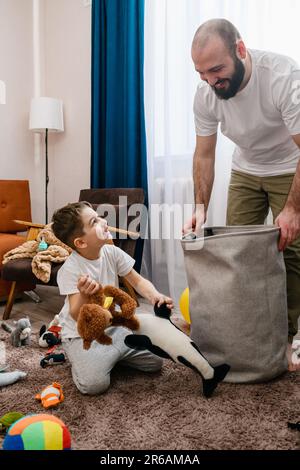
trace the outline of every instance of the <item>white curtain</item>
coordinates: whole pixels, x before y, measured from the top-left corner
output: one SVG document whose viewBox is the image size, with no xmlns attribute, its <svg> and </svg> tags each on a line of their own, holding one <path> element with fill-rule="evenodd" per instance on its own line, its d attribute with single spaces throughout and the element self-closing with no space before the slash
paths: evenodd
<svg viewBox="0 0 300 470">
<path fill-rule="evenodd" d="M 145 83 L 145 104 L 146 122 L 149 196 L 150 210 L 156 204 L 166 204 L 170 207 L 177 203 L 181 208 L 185 204 L 193 204 L 192 163 L 195 141 L 193 113 L 193 100 L 199 78 L 194 68 L 190 53 L 191 43 L 195 32 L 201 23 L 211 18 L 222 17 L 231 21 L 239 30 L 247 47 L 272 51 L 288 55 L 300 62 L 300 51 L 298 33 L 298 26 L 300 14 L 300 0 L 214 0 L 145 0 L 145 65 L 144 69 Z M 145 245 L 142 273 L 154 282 L 158 289 L 171 295 L 177 303 L 181 293 L 187 285 L 180 242 L 177 238 L 179 227 L 188 214 L 188 210 L 186 215 L 177 213 L 174 217 L 169 239 L 152 239 L 157 236 L 157 217 L 150 221 L 149 238 Z M 209 209 L 207 225 L 221 225 L 225 223 L 226 203 L 233 144 L 221 134 L 218 137 L 214 186 Z M 170 219 L 163 213 L 163 223 L 168 224 Z M 173 225 L 177 225 L 177 232 Z"/>
</svg>

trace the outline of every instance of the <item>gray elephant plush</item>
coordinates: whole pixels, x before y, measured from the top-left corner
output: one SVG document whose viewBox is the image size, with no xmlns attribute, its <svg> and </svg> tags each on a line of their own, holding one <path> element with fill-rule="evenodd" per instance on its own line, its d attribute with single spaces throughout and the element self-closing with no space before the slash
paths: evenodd
<svg viewBox="0 0 300 470">
<path fill-rule="evenodd" d="M 18 347 L 28 345 L 30 344 L 31 326 L 31 325 L 30 321 L 28 317 L 13 322 L 17 326 L 14 328 L 12 328 L 7 324 L 3 322 L 2 323 L 1 325 L 3 329 L 11 334 L 10 338 L 11 342 L 11 343 L 14 347 Z"/>
</svg>

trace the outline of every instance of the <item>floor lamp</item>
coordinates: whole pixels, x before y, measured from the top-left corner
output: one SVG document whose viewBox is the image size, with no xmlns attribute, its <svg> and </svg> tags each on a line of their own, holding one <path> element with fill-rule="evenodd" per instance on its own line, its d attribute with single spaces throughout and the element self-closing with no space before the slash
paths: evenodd
<svg viewBox="0 0 300 470">
<path fill-rule="evenodd" d="M 63 105 L 61 100 L 47 97 L 40 97 L 36 98 L 33 98 L 31 102 L 29 130 L 41 133 L 45 132 L 45 172 L 46 176 L 45 181 L 45 217 L 46 225 L 48 222 L 48 185 L 49 181 L 48 170 L 48 133 L 57 132 L 64 132 L 63 113 Z"/>
</svg>

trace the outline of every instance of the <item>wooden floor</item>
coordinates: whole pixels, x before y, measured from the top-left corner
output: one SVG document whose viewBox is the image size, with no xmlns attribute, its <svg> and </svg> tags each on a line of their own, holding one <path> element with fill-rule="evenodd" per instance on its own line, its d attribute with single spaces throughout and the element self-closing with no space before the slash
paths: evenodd
<svg viewBox="0 0 300 470">
<path fill-rule="evenodd" d="M 43 286 L 37 286 L 35 291 L 39 296 L 41 300 L 41 303 L 36 303 L 30 298 L 23 294 L 21 299 L 15 301 L 9 320 L 18 320 L 28 314 L 32 325 L 32 329 L 34 333 L 39 331 L 41 326 L 44 324 L 48 325 L 55 315 L 59 313 L 64 303 L 64 296 L 59 296 L 59 291 L 57 287 Z M 3 316 L 5 303 L 1 303 L 0 308 L 0 320 Z"/>
</svg>

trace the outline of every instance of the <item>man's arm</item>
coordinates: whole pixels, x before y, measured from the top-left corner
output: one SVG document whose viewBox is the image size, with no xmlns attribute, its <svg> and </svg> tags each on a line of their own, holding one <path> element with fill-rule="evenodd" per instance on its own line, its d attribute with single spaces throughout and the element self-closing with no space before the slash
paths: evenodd
<svg viewBox="0 0 300 470">
<path fill-rule="evenodd" d="M 295 176 L 290 191 L 286 204 L 294 208 L 296 212 L 300 212 L 300 164 L 299 166 L 300 161 L 300 159 L 297 166 L 297 167 Z M 300 150 L 300 134 L 293 136 L 293 139 L 296 144 L 299 148 Z"/>
<path fill-rule="evenodd" d="M 213 185 L 214 179 L 214 174 L 215 152 L 217 137 L 217 133 L 210 136 L 196 136 L 196 147 L 194 155 L 193 164 L 194 195 L 195 205 L 195 210 L 192 219 L 186 222 L 183 228 L 183 235 L 193 230 L 199 235 L 201 227 L 205 221 Z"/>
<path fill-rule="evenodd" d="M 290 244 L 296 239 L 300 236 L 300 160 L 299 160 L 296 171 L 290 191 L 284 207 L 283 209 L 276 219 L 275 223 L 281 230 L 279 245 L 279 250 L 282 251 Z M 300 148 L 300 134 L 292 136 L 292 137 L 298 147 Z"/>
<path fill-rule="evenodd" d="M 209 203 L 214 180 L 215 149 L 216 148 L 217 134 L 209 136 L 197 136 L 195 154 L 194 152 L 193 167 L 194 189 L 195 204 L 204 204 L 205 213 L 206 215 Z"/>
</svg>

